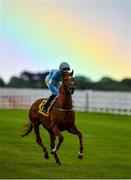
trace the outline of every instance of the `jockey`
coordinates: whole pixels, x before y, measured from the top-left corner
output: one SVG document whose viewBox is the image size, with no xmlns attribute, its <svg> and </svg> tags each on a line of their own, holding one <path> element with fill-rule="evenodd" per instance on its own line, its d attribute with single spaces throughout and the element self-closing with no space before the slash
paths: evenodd
<svg viewBox="0 0 131 180">
<path fill-rule="evenodd" d="M 55 97 L 59 95 L 60 83 L 62 80 L 62 74 L 68 72 L 70 69 L 70 67 L 68 63 L 67 62 L 63 62 L 59 65 L 59 69 L 52 69 L 47 76 L 46 75 L 45 81 L 49 89 L 52 93 L 52 94 L 48 99 L 47 101 L 42 108 L 43 111 L 46 112 L 47 112 L 48 107 L 51 102 Z"/>
</svg>

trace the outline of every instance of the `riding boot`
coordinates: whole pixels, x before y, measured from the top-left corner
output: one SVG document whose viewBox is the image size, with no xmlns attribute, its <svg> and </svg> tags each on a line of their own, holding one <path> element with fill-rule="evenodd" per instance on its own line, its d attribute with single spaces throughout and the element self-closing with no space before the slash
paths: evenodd
<svg viewBox="0 0 131 180">
<path fill-rule="evenodd" d="M 57 95 L 52 94 L 48 99 L 46 103 L 43 105 L 42 110 L 43 112 L 47 112 L 47 110 L 49 106 L 52 101 L 56 96 Z"/>
</svg>

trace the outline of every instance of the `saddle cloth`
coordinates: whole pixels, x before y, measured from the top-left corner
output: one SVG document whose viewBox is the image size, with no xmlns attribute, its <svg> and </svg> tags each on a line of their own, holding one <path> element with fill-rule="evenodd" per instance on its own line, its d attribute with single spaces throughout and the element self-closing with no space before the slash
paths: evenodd
<svg viewBox="0 0 131 180">
<path fill-rule="evenodd" d="M 46 113 L 42 111 L 42 108 L 47 101 L 47 99 L 43 99 L 39 106 L 39 108 L 38 112 L 43 115 L 48 117 L 49 115 L 50 110 L 52 106 L 56 100 L 56 98 L 54 98 L 50 104 L 48 108 Z"/>
</svg>

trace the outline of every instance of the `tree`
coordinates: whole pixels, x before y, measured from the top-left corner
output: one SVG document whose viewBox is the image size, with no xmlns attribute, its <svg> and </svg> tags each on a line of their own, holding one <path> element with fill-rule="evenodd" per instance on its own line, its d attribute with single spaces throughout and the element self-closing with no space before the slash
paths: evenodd
<svg viewBox="0 0 131 180">
<path fill-rule="evenodd" d="M 131 79 L 127 78 L 128 79 L 123 79 L 123 80 L 119 82 L 110 78 L 111 77 L 103 77 L 100 81 L 96 82 L 93 82 L 88 78 L 84 76 L 75 76 L 76 88 L 77 89 L 85 90 L 86 89 L 99 90 L 103 90 L 120 91 L 131 91 Z M 1 77 L 0 80 L 0 86 L 2 87 L 6 86 L 11 87 L 28 88 L 47 88 L 47 86 L 45 83 L 45 79 L 49 72 L 49 71 L 44 72 L 40 73 L 34 73 L 27 71 L 23 71 L 20 75 L 19 77 L 13 76 L 10 80 L 8 84 L 6 85 L 2 79 Z"/>
<path fill-rule="evenodd" d="M 100 90 L 114 90 L 118 88 L 118 82 L 114 80 L 109 77 L 103 77 L 101 80 L 96 83 L 97 84 L 97 88 Z"/>
<path fill-rule="evenodd" d="M 25 87 L 26 87 L 26 83 L 23 79 L 13 76 L 10 80 L 8 84 L 8 87 L 22 87 L 20 88 Z"/>
<path fill-rule="evenodd" d="M 88 89 L 91 85 L 92 84 L 91 80 L 83 76 L 75 76 L 76 85 L 76 89 Z"/>
<path fill-rule="evenodd" d="M 5 84 L 2 78 L 0 78 L 0 87 L 5 87 Z"/>
<path fill-rule="evenodd" d="M 123 79 L 123 80 L 119 82 L 119 88 L 120 90 L 124 90 L 131 91 L 131 79 L 127 78 L 128 79 Z"/>
<path fill-rule="evenodd" d="M 24 80 L 26 82 L 26 86 L 30 88 L 47 88 L 46 84 L 45 83 L 45 78 L 49 72 L 48 71 L 43 73 L 31 73 L 27 71 L 25 71 L 21 73 L 20 78 Z"/>
</svg>

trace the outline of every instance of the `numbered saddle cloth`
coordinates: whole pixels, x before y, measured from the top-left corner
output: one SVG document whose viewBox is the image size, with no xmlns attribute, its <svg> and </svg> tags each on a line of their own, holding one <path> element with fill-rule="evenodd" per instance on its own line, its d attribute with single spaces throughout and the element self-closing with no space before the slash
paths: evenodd
<svg viewBox="0 0 131 180">
<path fill-rule="evenodd" d="M 43 112 L 43 108 L 42 108 L 47 101 L 47 99 L 43 99 L 39 106 L 39 108 L 38 112 L 43 115 L 48 117 L 49 115 L 50 110 L 52 106 L 56 100 L 56 98 L 54 98 L 50 104 L 47 110 L 47 112 Z"/>
</svg>

